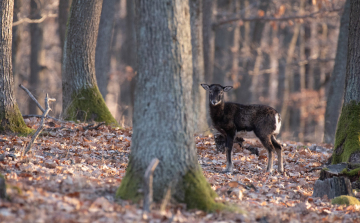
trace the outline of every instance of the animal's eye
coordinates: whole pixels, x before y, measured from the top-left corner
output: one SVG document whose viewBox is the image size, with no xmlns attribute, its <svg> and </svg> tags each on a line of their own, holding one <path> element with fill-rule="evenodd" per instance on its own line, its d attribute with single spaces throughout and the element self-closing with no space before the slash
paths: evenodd
<svg viewBox="0 0 360 223">
<path fill-rule="evenodd" d="M 211 94 L 214 92 L 210 91 L 208 92 Z"/>
</svg>

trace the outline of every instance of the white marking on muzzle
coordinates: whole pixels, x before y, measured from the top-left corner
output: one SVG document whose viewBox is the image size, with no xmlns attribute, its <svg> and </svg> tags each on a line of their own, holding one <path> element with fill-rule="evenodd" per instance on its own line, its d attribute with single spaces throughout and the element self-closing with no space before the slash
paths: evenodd
<svg viewBox="0 0 360 223">
<path fill-rule="evenodd" d="M 221 101 L 215 102 L 216 101 L 211 101 L 211 103 L 214 107 L 215 106 L 221 103 Z"/>
</svg>

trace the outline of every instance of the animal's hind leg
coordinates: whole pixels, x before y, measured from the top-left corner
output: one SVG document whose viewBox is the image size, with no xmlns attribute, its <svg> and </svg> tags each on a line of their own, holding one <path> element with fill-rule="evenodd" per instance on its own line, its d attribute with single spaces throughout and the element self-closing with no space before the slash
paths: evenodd
<svg viewBox="0 0 360 223">
<path fill-rule="evenodd" d="M 273 155 L 274 147 L 271 141 L 270 136 L 263 136 L 265 137 L 258 136 L 258 137 L 262 143 L 265 148 L 267 149 L 268 153 L 268 159 L 267 172 L 272 172 L 273 168 Z"/>
<path fill-rule="evenodd" d="M 274 146 L 277 153 L 278 159 L 278 170 L 280 173 L 284 172 L 283 161 L 282 152 L 282 148 L 280 144 L 276 139 L 274 135 L 271 136 L 271 141 Z"/>
</svg>

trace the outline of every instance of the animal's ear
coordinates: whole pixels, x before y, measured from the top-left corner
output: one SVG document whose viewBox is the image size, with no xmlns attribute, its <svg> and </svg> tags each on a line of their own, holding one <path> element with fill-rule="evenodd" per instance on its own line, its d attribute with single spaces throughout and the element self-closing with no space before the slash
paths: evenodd
<svg viewBox="0 0 360 223">
<path fill-rule="evenodd" d="M 205 90 L 209 90 L 209 88 L 210 90 L 209 85 L 205 84 L 201 84 L 201 85 Z"/>
<path fill-rule="evenodd" d="M 232 86 L 225 86 L 224 88 L 223 86 L 223 91 L 226 92 L 227 92 L 233 88 Z"/>
</svg>

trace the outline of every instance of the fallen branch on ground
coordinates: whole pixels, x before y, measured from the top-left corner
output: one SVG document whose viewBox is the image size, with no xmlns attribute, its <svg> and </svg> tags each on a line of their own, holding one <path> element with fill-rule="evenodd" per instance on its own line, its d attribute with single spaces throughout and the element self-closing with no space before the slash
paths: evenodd
<svg viewBox="0 0 360 223">
<path fill-rule="evenodd" d="M 160 161 L 156 158 L 155 158 L 151 160 L 151 161 L 145 172 L 144 179 L 144 203 L 143 208 L 144 212 L 150 212 L 153 198 L 153 175 L 154 171 L 157 166 L 159 162 Z"/>
<path fill-rule="evenodd" d="M 46 93 L 45 102 L 45 106 L 46 110 L 44 112 L 41 120 L 40 125 L 37 130 L 32 137 L 32 138 L 28 145 L 23 154 L 25 156 L 28 151 L 30 150 L 32 145 L 42 130 L 43 130 L 44 126 L 44 120 L 48 113 L 51 109 L 49 105 L 49 102 L 54 101 L 56 101 L 56 99 L 47 97 L 49 96 Z"/>
<path fill-rule="evenodd" d="M 45 111 L 33 95 L 26 87 L 21 84 L 18 86 L 23 89 L 36 104 L 42 112 L 46 112 Z M 46 115 L 46 118 L 50 118 L 56 121 L 61 122 L 65 122 L 63 121 L 62 121 L 53 117 Z M 28 116 L 38 117 L 38 118 L 42 117 L 43 116 L 33 115 L 28 115 Z"/>
</svg>

